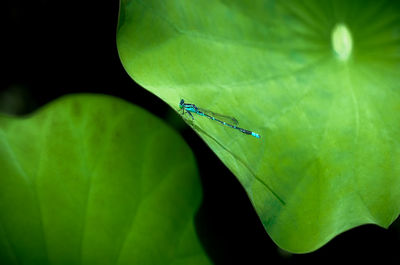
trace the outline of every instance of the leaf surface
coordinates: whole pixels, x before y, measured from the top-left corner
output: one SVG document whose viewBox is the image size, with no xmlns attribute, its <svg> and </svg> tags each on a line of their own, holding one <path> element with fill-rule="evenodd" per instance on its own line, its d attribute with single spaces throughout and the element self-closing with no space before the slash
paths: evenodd
<svg viewBox="0 0 400 265">
<path fill-rule="evenodd" d="M 257 139 L 203 117 L 196 116 L 191 125 L 240 181 L 246 190 L 267 232 L 281 248 L 298 253 L 313 251 L 343 231 L 362 224 L 372 223 L 385 227 L 389 226 L 398 215 L 400 206 L 400 84 L 400 7 L 398 1 L 299 1 L 278 1 L 266 0 L 244 1 L 196 1 L 122 0 L 117 38 L 118 48 L 124 67 L 134 80 L 176 109 L 180 100 L 223 114 L 236 117 L 241 127 L 260 134 L 262 139 Z"/>
<path fill-rule="evenodd" d="M 178 134 L 158 119 L 145 111 L 119 99 L 101 95 L 74 95 L 59 99 L 25 118 L 0 116 L 0 264 L 210 264 L 195 234 L 193 219 L 201 200 L 200 184 L 193 154 Z"/>
</svg>

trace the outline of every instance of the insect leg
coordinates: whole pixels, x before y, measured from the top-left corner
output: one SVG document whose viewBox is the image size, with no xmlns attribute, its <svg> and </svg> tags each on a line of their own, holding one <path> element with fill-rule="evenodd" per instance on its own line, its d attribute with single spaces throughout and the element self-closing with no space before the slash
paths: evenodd
<svg viewBox="0 0 400 265">
<path fill-rule="evenodd" d="M 186 111 L 191 117 L 193 121 L 194 119 L 194 118 L 192 114 L 190 112 L 186 110 Z"/>
</svg>

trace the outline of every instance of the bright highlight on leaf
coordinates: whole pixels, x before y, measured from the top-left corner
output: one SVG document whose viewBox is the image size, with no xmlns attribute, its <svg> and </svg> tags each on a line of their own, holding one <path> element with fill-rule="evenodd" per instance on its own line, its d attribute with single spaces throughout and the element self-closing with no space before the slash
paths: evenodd
<svg viewBox="0 0 400 265">
<path fill-rule="evenodd" d="M 346 61 L 350 57 L 352 49 L 352 39 L 351 34 L 349 30 L 346 26 L 346 25 L 340 23 L 340 24 L 336 25 L 332 32 L 332 43 L 333 49 L 336 55 L 339 59 L 339 60 Z"/>
<path fill-rule="evenodd" d="M 400 1 L 348 0 L 256 0 L 252 1 L 236 0 L 225 1 L 123 0 L 121 6 L 117 43 L 122 64 L 134 80 L 169 104 L 174 109 L 181 98 L 216 112 L 234 116 L 241 124 L 262 136 L 259 140 L 244 137 L 226 126 L 216 126 L 204 119 L 196 119 L 191 126 L 235 175 L 244 187 L 270 237 L 284 250 L 299 253 L 309 252 L 319 248 L 338 234 L 359 225 L 372 223 L 386 228 L 396 219 L 400 211 L 400 74 Z"/>
<path fill-rule="evenodd" d="M 100 95 L 74 95 L 59 99 L 28 117 L 16 118 L 0 116 L 0 264 L 38 264 L 42 265 L 51 264 L 113 265 L 122 264 L 211 264 L 201 247 L 195 232 L 193 219 L 201 200 L 201 190 L 193 155 L 180 136 L 157 118 L 142 109 L 116 98 Z"/>
</svg>

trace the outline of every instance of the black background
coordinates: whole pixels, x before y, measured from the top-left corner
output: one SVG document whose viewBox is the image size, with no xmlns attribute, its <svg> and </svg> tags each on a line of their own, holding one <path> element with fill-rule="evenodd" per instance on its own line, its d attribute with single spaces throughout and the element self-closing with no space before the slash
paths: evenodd
<svg viewBox="0 0 400 265">
<path fill-rule="evenodd" d="M 28 113 L 65 94 L 85 92 L 109 94 L 126 100 L 142 107 L 168 122 L 174 114 L 165 103 L 138 85 L 127 75 L 120 62 L 117 51 L 115 39 L 119 5 L 118 1 L 21 1 L 3 0 L 0 5 L 2 23 L 1 40 L 0 111 L 15 114 L 23 114 Z M 372 225 L 365 225 L 341 234 L 317 251 L 307 254 L 291 254 L 279 249 L 272 241 L 263 228 L 243 189 L 237 180 L 200 139 L 197 135 L 186 127 L 177 126 L 197 157 L 204 190 L 204 201 L 196 218 L 197 231 L 208 254 L 216 264 L 317 264 L 330 262 L 367 261 L 377 261 L 396 264 L 400 263 L 400 246 L 399 225 L 397 220 L 388 230 Z M 171 122 L 172 126 L 177 122 Z"/>
</svg>

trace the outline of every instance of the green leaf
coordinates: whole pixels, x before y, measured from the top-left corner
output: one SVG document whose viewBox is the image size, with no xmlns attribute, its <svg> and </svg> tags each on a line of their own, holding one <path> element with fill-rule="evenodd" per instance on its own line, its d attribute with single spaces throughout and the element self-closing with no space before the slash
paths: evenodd
<svg viewBox="0 0 400 265">
<path fill-rule="evenodd" d="M 117 38 L 119 54 L 125 68 L 133 79 L 176 109 L 181 98 L 200 107 L 235 117 L 242 127 L 261 134 L 261 139 L 257 139 L 202 117 L 195 117 L 192 126 L 240 181 L 246 190 L 267 232 L 282 249 L 299 253 L 312 251 L 320 247 L 339 233 L 361 224 L 372 223 L 387 228 L 400 213 L 400 82 L 400 7 L 398 1 L 357 1 L 331 0 L 278 1 L 266 0 L 244 1 L 196 1 L 122 0 Z"/>
<path fill-rule="evenodd" d="M 193 154 L 178 134 L 155 117 L 143 110 L 119 99 L 101 95 L 73 95 L 60 99 L 24 119 L 0 116 L 0 264 L 210 264 L 196 237 L 193 219 L 201 200 L 200 184 Z"/>
</svg>

